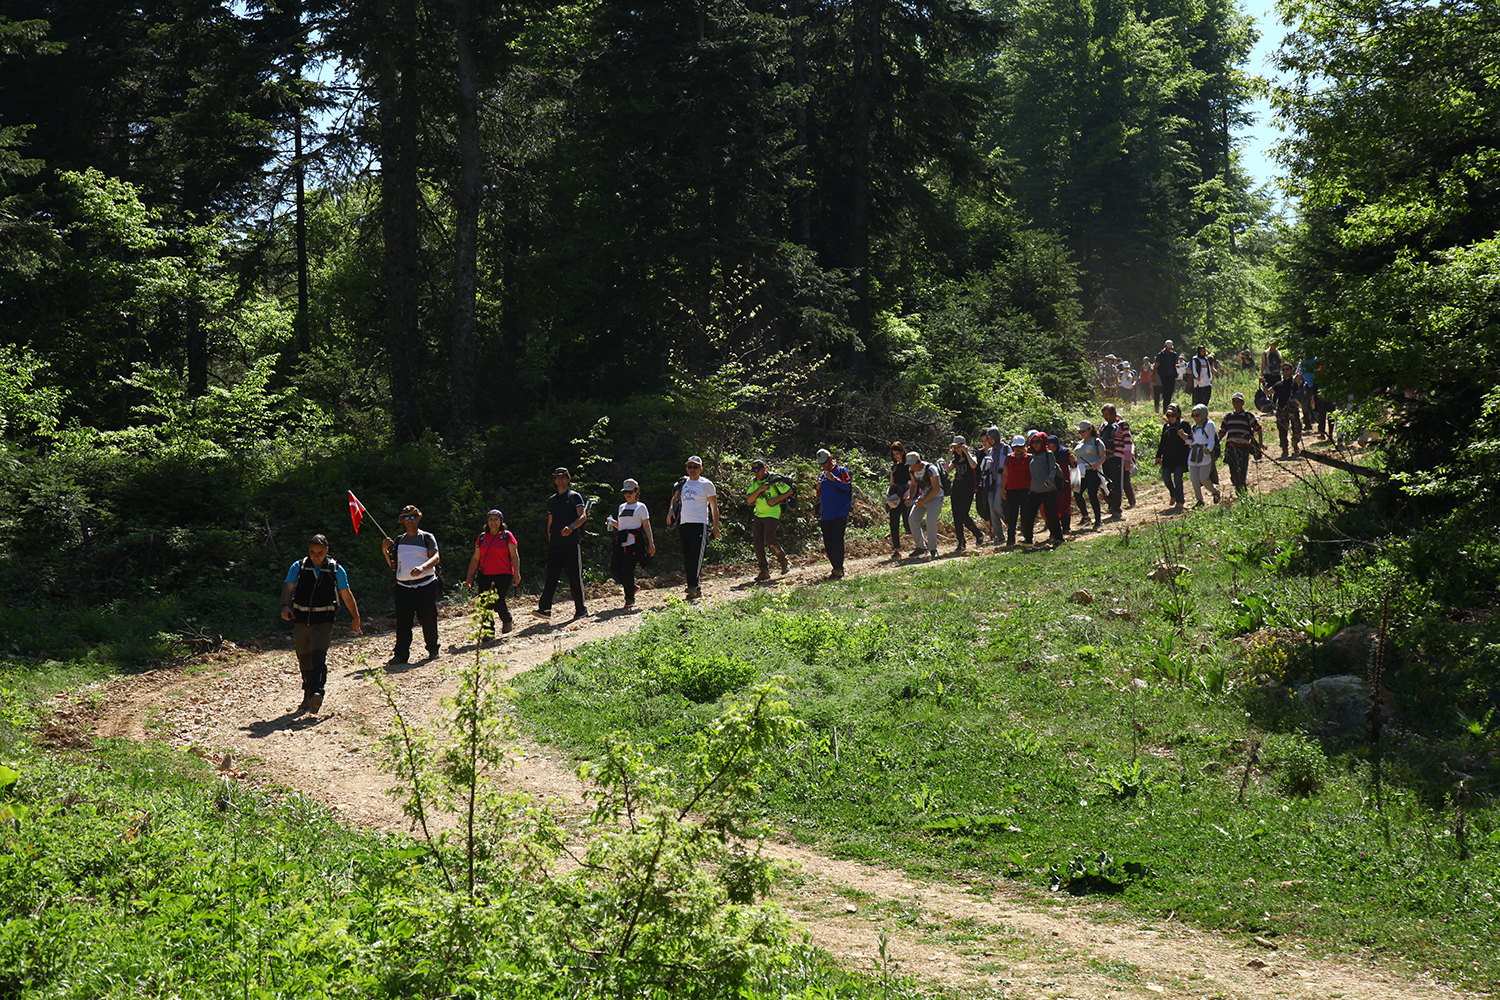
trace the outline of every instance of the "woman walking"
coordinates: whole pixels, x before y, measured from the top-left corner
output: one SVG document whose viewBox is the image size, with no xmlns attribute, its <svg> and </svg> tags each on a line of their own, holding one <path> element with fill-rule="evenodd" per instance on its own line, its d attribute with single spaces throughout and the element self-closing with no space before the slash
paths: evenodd
<svg viewBox="0 0 1500 1000">
<path fill-rule="evenodd" d="M 910 471 L 906 463 L 906 450 L 902 441 L 893 441 L 890 446 L 892 461 L 886 504 L 888 509 L 890 538 L 892 549 L 892 559 L 902 558 L 901 537 L 910 507 L 906 501 L 906 495 L 910 482 Z M 914 551 L 913 555 L 920 554 Z"/>
<path fill-rule="evenodd" d="M 1081 439 L 1072 451 L 1082 470 L 1082 480 L 1077 497 L 1077 503 L 1081 518 L 1087 520 L 1088 508 L 1085 503 L 1085 496 L 1093 511 L 1093 530 L 1099 530 L 1101 523 L 1099 492 L 1105 455 L 1105 449 L 1092 422 L 1083 420 L 1077 427 Z"/>
<path fill-rule="evenodd" d="M 1157 446 L 1157 452 L 1154 464 L 1161 468 L 1162 481 L 1170 496 L 1173 508 L 1180 509 L 1185 506 L 1185 497 L 1183 479 L 1188 469 L 1189 448 L 1184 436 L 1187 428 L 1181 419 L 1180 406 L 1170 402 L 1165 409 L 1166 417 Z"/>
<path fill-rule="evenodd" d="M 1055 546 L 1065 542 L 1056 508 L 1056 476 L 1058 465 L 1055 453 L 1048 449 L 1048 435 L 1039 431 L 1031 435 L 1027 446 L 1029 458 L 1030 484 L 1029 492 L 1024 496 L 1021 514 L 1021 527 L 1024 544 L 1032 544 L 1033 527 L 1038 510 L 1042 511 L 1049 533 L 1049 542 Z"/>
<path fill-rule="evenodd" d="M 513 626 L 513 617 L 506 603 L 507 594 L 511 586 L 520 584 L 520 575 L 517 539 L 507 528 L 501 510 L 493 509 L 488 512 L 485 531 L 478 536 L 464 582 L 465 586 L 475 588 L 477 596 L 490 592 L 495 592 L 493 607 L 502 622 L 502 633 L 509 633 Z M 494 637 L 493 614 L 486 610 L 481 628 L 481 641 Z"/>
<path fill-rule="evenodd" d="M 1191 409 L 1192 425 L 1179 433 L 1189 447 L 1188 464 L 1190 478 L 1195 494 L 1195 508 L 1204 506 L 1202 491 L 1204 486 L 1208 487 L 1216 505 L 1221 499 L 1218 488 L 1212 481 L 1213 452 L 1216 443 L 1217 431 L 1214 422 L 1208 419 L 1208 408 L 1206 404 L 1197 404 Z"/>
<path fill-rule="evenodd" d="M 639 499 L 640 489 L 638 482 L 632 478 L 625 480 L 622 486 L 625 501 L 619 505 L 617 512 L 609 521 L 609 526 L 615 531 L 612 558 L 613 574 L 624 590 L 624 609 L 633 609 L 637 590 L 635 579 L 635 567 L 647 556 L 654 556 L 656 552 L 648 507 Z"/>
</svg>

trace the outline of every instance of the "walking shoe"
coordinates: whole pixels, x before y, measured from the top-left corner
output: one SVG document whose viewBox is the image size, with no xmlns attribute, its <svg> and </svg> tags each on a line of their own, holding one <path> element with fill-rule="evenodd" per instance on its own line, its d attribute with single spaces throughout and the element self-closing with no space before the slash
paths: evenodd
<svg viewBox="0 0 1500 1000">
<path fill-rule="evenodd" d="M 428 659 L 437 659 L 440 655 L 440 649 L 435 647 L 427 648 Z"/>
<path fill-rule="evenodd" d="M 585 607 L 580 607 L 575 609 L 573 617 L 574 621 L 579 618 L 587 617 L 589 613 Z"/>
<path fill-rule="evenodd" d="M 1278 461 L 1285 461 L 1290 457 L 1286 449 L 1283 448 L 1277 460 Z"/>
<path fill-rule="evenodd" d="M 780 568 L 781 575 L 786 575 L 789 571 L 790 567 L 788 558 L 784 554 L 779 556 Z"/>
<path fill-rule="evenodd" d="M 550 609 L 537 608 L 531 613 L 536 617 L 547 619 L 551 617 Z"/>
<path fill-rule="evenodd" d="M 692 587 L 687 588 L 686 595 L 689 599 L 697 599 L 702 597 L 701 587 Z"/>
<path fill-rule="evenodd" d="M 766 583 L 771 581 L 771 576 L 769 572 L 762 572 L 757 575 L 754 582 L 759 583 Z"/>
<path fill-rule="evenodd" d="M 316 714 L 320 711 L 323 701 L 323 695 L 319 694 L 313 694 L 308 696 L 306 703 L 305 701 L 307 714 Z"/>
<path fill-rule="evenodd" d="M 511 633 L 513 626 L 513 620 L 508 619 L 503 622 L 501 630 L 502 634 Z"/>
<path fill-rule="evenodd" d="M 1101 529 L 1102 523 L 1100 518 L 1096 517 L 1093 522 L 1093 528 L 1096 532 Z"/>
<path fill-rule="evenodd" d="M 844 570 L 832 570 L 829 575 L 829 579 L 834 580 L 840 580 L 844 578 Z"/>
<path fill-rule="evenodd" d="M 928 553 L 930 558 L 937 558 L 938 554 L 936 548 L 930 549 Z M 839 574 L 842 576 L 842 573 Z"/>
<path fill-rule="evenodd" d="M 305 694 L 299 706 L 290 714 L 297 715 L 305 713 L 309 710 L 310 696 Z"/>
</svg>

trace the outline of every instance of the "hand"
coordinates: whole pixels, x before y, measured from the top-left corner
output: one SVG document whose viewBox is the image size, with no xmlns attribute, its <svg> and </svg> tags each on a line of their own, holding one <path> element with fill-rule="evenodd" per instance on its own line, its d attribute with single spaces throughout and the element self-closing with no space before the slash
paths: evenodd
<svg viewBox="0 0 1500 1000">
<path fill-rule="evenodd" d="M 354 615 L 351 622 L 351 629 L 355 635 L 363 635 L 360 616 Z"/>
<path fill-rule="evenodd" d="M 712 528 L 712 537 L 717 539 L 721 536 L 721 531 L 719 525 L 715 524 Z"/>
<path fill-rule="evenodd" d="M 473 584 L 472 578 L 466 578 L 461 585 L 468 588 L 472 588 Z"/>
<path fill-rule="evenodd" d="M 419 566 L 414 568 L 410 572 L 410 578 L 413 579 L 419 578 L 423 572 L 423 568 Z"/>
<path fill-rule="evenodd" d="M 285 606 L 281 607 L 280 616 L 283 621 L 291 621 L 292 619 L 291 609 Z"/>
<path fill-rule="evenodd" d="M 656 555 L 656 550 L 654 544 L 648 545 L 648 554 L 653 557 Z"/>
<path fill-rule="evenodd" d="M 565 525 L 561 530 L 561 535 L 568 536 L 571 532 L 571 526 Z"/>
<path fill-rule="evenodd" d="M 521 576 L 518 571 L 512 574 L 512 582 L 513 586 L 519 587 L 521 583 Z"/>
</svg>

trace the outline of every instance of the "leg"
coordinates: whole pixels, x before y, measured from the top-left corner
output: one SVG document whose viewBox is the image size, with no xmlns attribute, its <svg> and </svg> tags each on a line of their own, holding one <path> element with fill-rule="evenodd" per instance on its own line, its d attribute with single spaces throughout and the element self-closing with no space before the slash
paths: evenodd
<svg viewBox="0 0 1500 1000">
<path fill-rule="evenodd" d="M 913 539 L 914 555 L 926 549 L 923 533 L 923 525 L 922 520 L 924 508 L 912 505 L 908 514 L 908 529 Z"/>
<path fill-rule="evenodd" d="M 766 552 L 767 532 L 767 526 L 774 523 L 774 519 L 767 517 L 753 517 L 752 522 L 752 542 L 761 579 L 769 579 L 769 565 Z"/>
<path fill-rule="evenodd" d="M 680 525 L 687 590 L 695 596 L 699 589 L 701 572 L 705 552 L 708 533 L 708 525 L 699 523 Z"/>
<path fill-rule="evenodd" d="M 544 587 L 539 598 L 538 613 L 544 616 L 550 613 L 554 595 L 563 573 L 563 558 L 567 553 L 560 551 L 561 547 L 549 545 L 547 555 L 547 566 Z"/>
<path fill-rule="evenodd" d="M 415 610 L 415 601 L 413 589 L 396 584 L 394 596 L 394 606 L 396 621 L 396 640 L 392 658 L 395 663 L 408 663 L 410 648 L 413 637 L 413 622 Z"/>
<path fill-rule="evenodd" d="M 498 612 L 504 631 L 509 632 L 513 623 L 513 617 L 507 605 L 507 597 L 509 590 L 513 583 L 513 574 L 497 574 L 494 579 L 496 598 L 492 609 Z"/>
<path fill-rule="evenodd" d="M 789 562 L 785 552 L 778 540 L 780 522 L 780 518 L 768 518 L 765 530 L 765 542 L 767 547 L 777 558 L 782 573 L 786 573 L 789 569 Z"/>
<path fill-rule="evenodd" d="M 1136 504 L 1136 498 L 1132 480 L 1132 470 L 1127 467 L 1122 467 L 1122 486 L 1123 492 L 1127 505 L 1133 508 Z"/>
<path fill-rule="evenodd" d="M 1014 545 L 1016 540 L 1017 525 L 1020 520 L 1026 493 L 1017 489 L 1005 490 L 1002 507 L 1003 525 L 1007 545 Z M 997 539 L 1000 531 L 997 527 Z"/>
<path fill-rule="evenodd" d="M 1065 540 L 1057 508 L 1058 504 L 1056 498 L 1051 494 L 1042 494 L 1042 504 L 1044 516 L 1049 533 L 1049 540 L 1054 543 L 1061 543 Z"/>
<path fill-rule="evenodd" d="M 1247 489 L 1247 478 L 1249 454 L 1249 448 L 1229 446 L 1223 451 L 1229 468 L 1232 484 L 1237 493 L 1244 493 Z"/>
<path fill-rule="evenodd" d="M 1109 489 L 1107 500 L 1111 518 L 1120 517 L 1122 504 L 1122 489 L 1121 474 L 1122 460 L 1118 457 L 1112 457 L 1105 460 L 1103 467 L 1104 476 L 1108 482 Z"/>
<path fill-rule="evenodd" d="M 845 530 L 847 521 L 846 517 L 820 521 L 820 526 L 826 554 L 834 577 L 842 577 L 844 566 Z"/>
<path fill-rule="evenodd" d="M 1035 519 L 1043 497 L 1036 493 L 1027 491 L 1021 500 L 1020 518 L 1023 544 L 1032 544 Z"/>
<path fill-rule="evenodd" d="M 624 593 L 624 606 L 628 608 L 633 606 L 637 591 L 635 572 L 643 546 L 639 540 L 634 546 L 625 547 L 622 552 L 622 574 L 623 578 L 621 582 Z"/>
<path fill-rule="evenodd" d="M 895 508 L 888 508 L 889 530 L 893 554 L 899 555 L 901 548 L 901 536 L 906 512 L 905 503 L 899 503 Z"/>
<path fill-rule="evenodd" d="M 440 651 L 438 636 L 436 598 L 440 587 L 435 580 L 419 588 L 415 588 L 416 600 L 416 618 L 422 627 L 425 647 L 430 656 L 436 657 Z"/>
<path fill-rule="evenodd" d="M 937 535 L 944 498 L 938 497 L 928 505 L 926 538 L 929 555 L 937 556 Z"/>
<path fill-rule="evenodd" d="M 1007 535 L 1006 524 L 1010 525 L 1009 535 L 1013 536 L 1014 532 L 1015 516 L 1007 512 L 1006 491 L 1002 488 L 998 488 L 990 493 L 990 523 L 991 533 L 995 544 L 1002 544 Z"/>
</svg>

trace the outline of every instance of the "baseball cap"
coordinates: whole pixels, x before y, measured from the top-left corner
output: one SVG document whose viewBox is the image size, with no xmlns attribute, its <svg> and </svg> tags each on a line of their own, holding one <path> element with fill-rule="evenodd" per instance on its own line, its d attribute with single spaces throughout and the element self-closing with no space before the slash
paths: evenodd
<svg viewBox="0 0 1500 1000">
<path fill-rule="evenodd" d="M 1246 398 L 1242 392 L 1236 392 L 1231 396 L 1231 400 L 1238 399 L 1242 401 Z"/>
<path fill-rule="evenodd" d="M 639 490 L 639 484 L 634 478 L 627 478 L 624 482 L 622 488 L 623 491 L 630 491 Z"/>
<path fill-rule="evenodd" d="M 908 466 L 916 466 L 921 464 L 921 459 L 919 453 L 913 451 L 907 453 L 905 457 L 905 464 Z"/>
<path fill-rule="evenodd" d="M 695 464 L 701 467 L 704 463 L 702 457 L 697 455 L 692 455 L 688 457 L 686 464 Z"/>
<path fill-rule="evenodd" d="M 750 466 L 751 470 L 755 470 L 767 468 L 767 463 L 760 459 L 751 460 Z"/>
<path fill-rule="evenodd" d="M 1015 435 L 1011 442 L 1011 447 L 1024 447 L 1026 443 L 1025 438 L 1021 435 Z"/>
<path fill-rule="evenodd" d="M 821 449 L 816 453 L 817 460 L 820 464 L 829 461 L 832 457 L 830 452 L 826 449 Z"/>
<path fill-rule="evenodd" d="M 955 436 L 952 442 L 952 446 L 966 445 L 966 438 L 962 436 Z"/>
<path fill-rule="evenodd" d="M 558 467 L 553 470 L 552 476 L 566 476 L 570 478 L 569 470 L 565 467 Z"/>
</svg>

